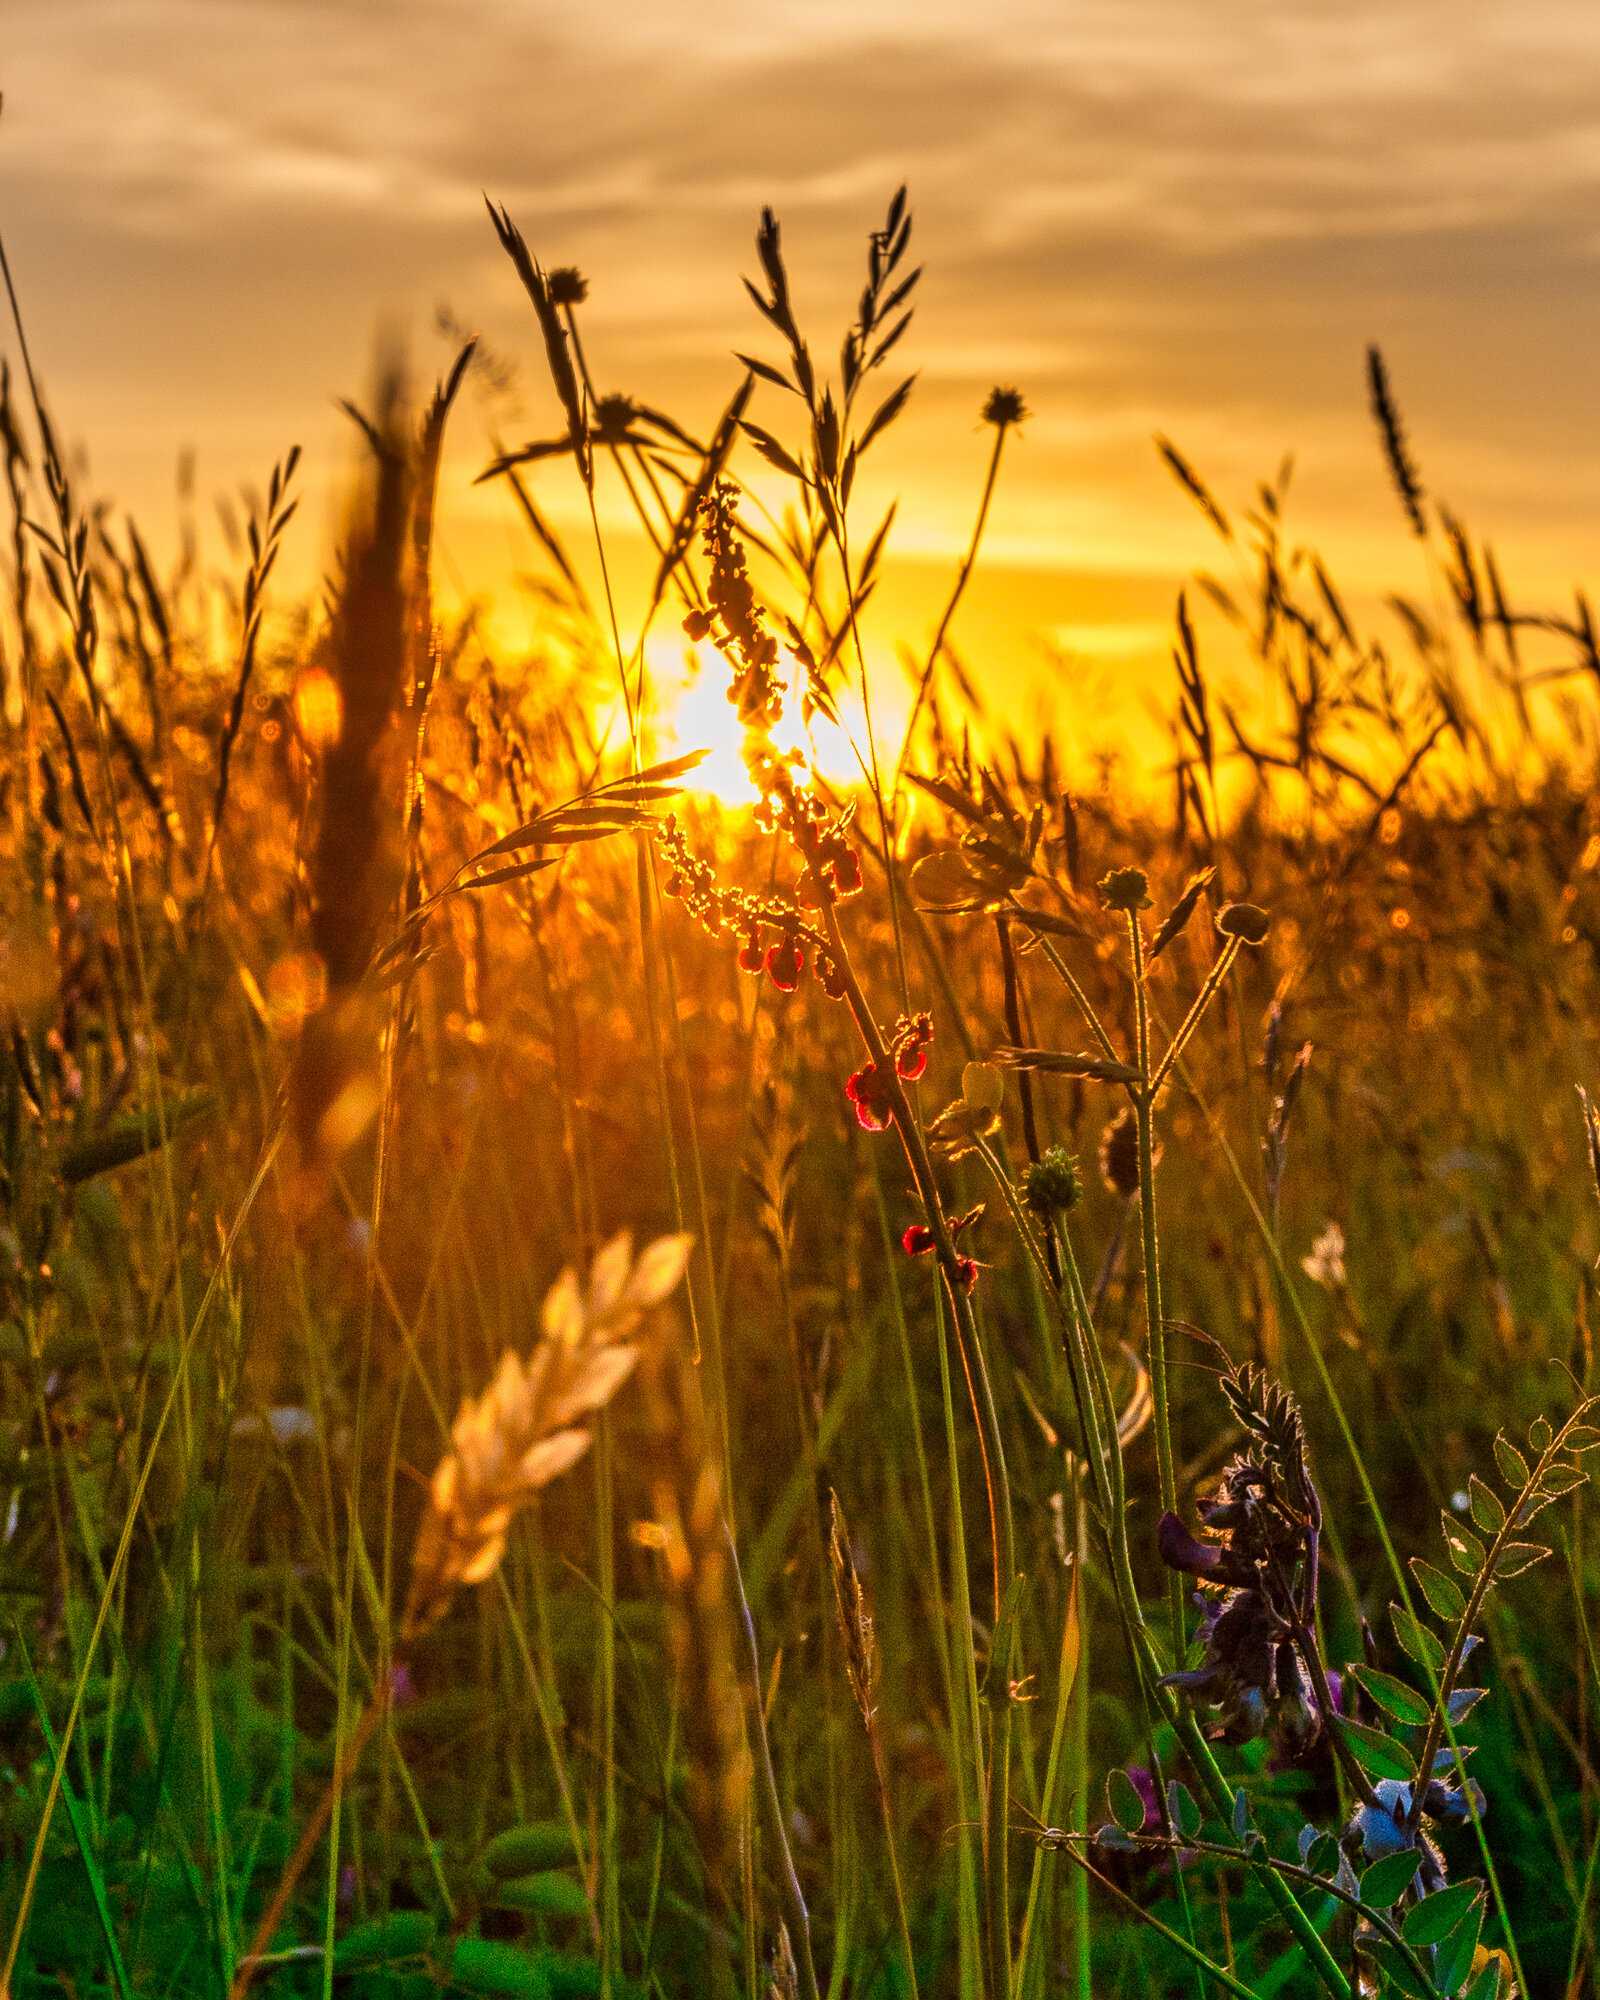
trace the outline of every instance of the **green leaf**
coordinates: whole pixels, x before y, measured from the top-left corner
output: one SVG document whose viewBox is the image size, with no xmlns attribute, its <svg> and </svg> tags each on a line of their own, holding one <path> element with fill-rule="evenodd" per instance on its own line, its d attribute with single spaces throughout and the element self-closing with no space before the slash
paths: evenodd
<svg viewBox="0 0 1600 2000">
<path fill-rule="evenodd" d="M 1372 1940 L 1366 1948 L 1381 1968 L 1390 1986 L 1385 1990 L 1397 1990 L 1408 1995 L 1414 1996 L 1414 2000 L 1434 2000 L 1436 1989 L 1418 1975 L 1405 1958 L 1382 1936 Z"/>
<path fill-rule="evenodd" d="M 1440 1943 L 1451 1934 L 1466 1916 L 1471 1906 L 1482 1899 L 1483 1887 L 1481 1880 L 1469 1879 L 1449 1886 L 1426 1897 L 1406 1913 L 1401 1928 L 1406 1942 L 1418 1949 Z"/>
<path fill-rule="evenodd" d="M 1563 1448 L 1575 1452 L 1580 1452 L 1591 1449 L 1600 1444 L 1600 1429 L 1584 1425 L 1575 1425 L 1565 1432 L 1563 1440 Z"/>
<path fill-rule="evenodd" d="M 1432 1713 L 1430 1702 L 1398 1679 L 1363 1665 L 1354 1665 L 1346 1669 L 1383 1711 L 1400 1723 L 1410 1726 L 1424 1726 Z"/>
<path fill-rule="evenodd" d="M 1499 1960 L 1492 1958 L 1469 1990 L 1464 1996 L 1464 2000 L 1499 2000 L 1501 1967 Z"/>
<path fill-rule="evenodd" d="M 1530 1427 L 1528 1435 L 1529 1445 L 1537 1456 L 1542 1456 L 1551 1443 L 1553 1434 L 1549 1423 L 1545 1417 L 1536 1418 Z"/>
<path fill-rule="evenodd" d="M 1494 1454 L 1502 1476 L 1508 1487 L 1519 1492 L 1528 1480 L 1528 1466 L 1521 1453 L 1510 1442 L 1502 1431 L 1496 1435 L 1493 1445 Z"/>
<path fill-rule="evenodd" d="M 1547 1557 L 1551 1552 L 1546 1546 L 1528 1543 L 1507 1543 L 1502 1546 L 1495 1564 L 1495 1574 L 1498 1580 L 1514 1577 Z"/>
<path fill-rule="evenodd" d="M 1409 1564 L 1430 1608 L 1442 1619 L 1453 1621 L 1461 1617 L 1466 1607 L 1466 1600 L 1461 1590 L 1451 1577 L 1420 1559 L 1413 1557 Z"/>
<path fill-rule="evenodd" d="M 1469 1477 L 1470 1510 L 1473 1520 L 1487 1535 L 1497 1534 L 1505 1522 L 1505 1508 L 1490 1488 L 1474 1474 Z"/>
<path fill-rule="evenodd" d="M 1443 1995 L 1449 1996 L 1456 1994 L 1470 1975 L 1481 1932 L 1483 1906 L 1480 1900 L 1474 1903 L 1464 1920 L 1437 1949 L 1435 1956 L 1435 1981 Z"/>
<path fill-rule="evenodd" d="M 1182 1837 L 1191 1839 L 1198 1833 L 1202 1823 L 1202 1816 L 1199 1808 L 1185 1785 L 1176 1778 L 1169 1782 L 1167 1790 L 1168 1814 L 1173 1826 Z"/>
<path fill-rule="evenodd" d="M 1410 1659 L 1420 1667 L 1431 1668 L 1436 1673 L 1442 1669 L 1445 1658 L 1445 1649 L 1435 1634 L 1403 1606 L 1391 1601 L 1390 1608 L 1391 1623 L 1397 1641 Z"/>
<path fill-rule="evenodd" d="M 1341 1718 L 1336 1724 L 1343 1732 L 1346 1741 L 1357 1762 L 1373 1777 L 1406 1780 L 1412 1775 L 1413 1761 L 1410 1753 L 1397 1742 L 1379 1730 Z"/>
<path fill-rule="evenodd" d="M 1126 1771 L 1120 1767 L 1113 1767 L 1108 1774 L 1106 1782 L 1106 1796 L 1111 1818 L 1124 1833 L 1135 1834 L 1142 1830 L 1145 1819 L 1145 1807 L 1143 1799 Z"/>
<path fill-rule="evenodd" d="M 1384 1856 L 1364 1871 L 1360 1879 L 1360 1893 L 1362 1902 L 1372 1909 L 1382 1911 L 1391 1907 L 1409 1886 L 1423 1861 L 1421 1849 L 1411 1848 Z"/>
<path fill-rule="evenodd" d="M 583 1886 L 573 1875 L 557 1870 L 546 1870 L 498 1883 L 493 1898 L 499 1906 L 561 1917 L 582 1918 L 587 1915 L 589 1905 Z"/>
<path fill-rule="evenodd" d="M 1550 1465 L 1539 1481 L 1539 1492 L 1557 1498 L 1586 1482 L 1587 1474 L 1580 1468 L 1557 1463 Z"/>
<path fill-rule="evenodd" d="M 1236 1840 L 1243 1842 L 1247 1836 L 1250 1821 L 1249 1804 L 1246 1792 L 1242 1787 L 1235 1791 L 1231 1820 L 1232 1830 Z"/>
<path fill-rule="evenodd" d="M 578 1858 L 569 1829 L 560 1822 L 539 1822 L 509 1828 L 490 1841 L 481 1858 L 492 1874 L 500 1878 L 514 1878 L 576 1863 Z"/>
<path fill-rule="evenodd" d="M 450 1983 L 474 1993 L 507 1996 L 507 2000 L 551 2000 L 550 1980 L 543 1967 L 518 1948 L 506 1943 L 478 1938 L 463 1938 L 457 1943 L 449 1968 Z"/>
<path fill-rule="evenodd" d="M 1334 1876 L 1342 1857 L 1335 1838 L 1330 1832 L 1320 1832 L 1308 1846 L 1302 1856 L 1302 1865 L 1315 1874 L 1326 1878 Z"/>
<path fill-rule="evenodd" d="M 437 1919 L 428 1912 L 404 1911 L 373 1919 L 356 1927 L 334 1945 L 333 1964 L 335 1974 L 345 1974 L 369 1967 L 419 1956 L 429 1948 L 437 1933 Z"/>
<path fill-rule="evenodd" d="M 161 1125 L 154 1108 L 126 1113 L 112 1119 L 103 1129 L 69 1146 L 61 1156 L 57 1168 L 62 1179 L 72 1186 L 136 1160 L 161 1146 Z M 170 1142 L 178 1127 L 214 1110 L 218 1101 L 214 1092 L 197 1090 L 165 1098 L 163 1107 L 166 1136 Z"/>
<path fill-rule="evenodd" d="M 1444 1511 L 1441 1516 L 1444 1539 L 1453 1565 L 1460 1573 L 1475 1576 L 1481 1571 L 1485 1553 L 1483 1545 L 1476 1536 L 1448 1511 Z"/>
</svg>

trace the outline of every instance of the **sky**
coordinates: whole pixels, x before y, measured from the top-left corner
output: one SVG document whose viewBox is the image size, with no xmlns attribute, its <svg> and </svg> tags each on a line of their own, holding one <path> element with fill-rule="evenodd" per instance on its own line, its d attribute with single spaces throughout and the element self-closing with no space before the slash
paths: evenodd
<svg viewBox="0 0 1600 2000">
<path fill-rule="evenodd" d="M 441 511 L 450 574 L 467 593 L 493 593 L 525 558 L 495 489 L 471 487 L 493 431 L 513 439 L 559 429 L 530 312 L 484 214 L 484 194 L 506 204 L 544 265 L 577 264 L 592 284 L 583 329 L 596 376 L 707 431 L 738 377 L 734 348 L 776 355 L 743 290 L 762 204 L 778 212 L 800 312 L 818 356 L 834 353 L 863 278 L 865 239 L 900 181 L 909 183 L 923 281 L 917 318 L 900 351 L 918 386 L 858 488 L 863 519 L 901 498 L 884 612 L 924 643 L 971 523 L 989 443 L 977 413 L 992 383 L 1020 385 L 1034 414 L 1008 454 L 976 592 L 955 636 L 1023 700 L 1050 645 L 1102 673 L 1159 656 L 1177 582 L 1216 546 L 1157 459 L 1151 433 L 1171 435 L 1231 506 L 1296 452 L 1292 522 L 1355 593 L 1421 585 L 1365 406 L 1364 348 L 1381 343 L 1427 485 L 1493 543 L 1514 594 L 1556 602 L 1595 573 L 1600 507 L 1600 11 L 1586 0 L 1210 0 L 1001 0 L 980 10 L 939 0 L 242 0 L 8 0 L 0 40 L 0 224 L 57 426 L 86 453 L 88 489 L 136 512 L 158 549 L 175 543 L 174 464 L 192 445 L 204 494 L 260 484 L 290 442 L 304 445 L 307 504 L 285 556 L 288 588 L 324 564 L 352 442 L 334 398 L 364 392 L 379 329 L 404 337 L 421 380 L 449 365 L 438 317 L 480 333 L 504 372 L 481 380 L 455 425 Z M 538 474 L 539 499 L 577 534 L 582 500 L 569 467 Z M 780 430 L 793 413 L 768 389 L 753 414 Z"/>
</svg>

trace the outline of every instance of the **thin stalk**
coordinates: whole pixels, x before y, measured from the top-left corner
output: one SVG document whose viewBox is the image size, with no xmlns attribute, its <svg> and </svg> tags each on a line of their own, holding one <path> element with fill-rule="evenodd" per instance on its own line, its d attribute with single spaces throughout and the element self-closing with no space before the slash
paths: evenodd
<svg viewBox="0 0 1600 2000">
<path fill-rule="evenodd" d="M 1154 1427 L 1161 1499 L 1164 1511 L 1176 1513 L 1178 1503 L 1173 1460 L 1154 1185 L 1153 1107 L 1155 1084 L 1151 1071 L 1149 1006 L 1145 983 L 1144 941 L 1136 911 L 1127 912 L 1137 1025 L 1137 1065 L 1142 1079 L 1134 1092 L 1139 1155 L 1139 1177 L 1147 1335 L 1154 1408 Z M 1182 1667 L 1185 1645 L 1182 1579 L 1173 1571 L 1168 1582 L 1173 1667 Z M 1209 999 L 1209 992 L 1202 988 L 1202 999 Z"/>
<path fill-rule="evenodd" d="M 974 569 L 998 477 L 1004 445 L 1012 423 L 1006 419 L 996 423 L 996 435 L 968 548 L 958 570 L 954 585 L 938 624 L 907 723 L 890 795 L 892 803 L 898 796 L 913 744 L 916 726 L 951 625 Z"/>
<path fill-rule="evenodd" d="M 811 1950 L 809 1917 L 793 1862 L 764 1719 L 759 1652 L 753 1622 L 744 1587 L 735 1540 L 730 1530 L 725 1532 L 743 1640 L 739 1653 L 738 1680 L 746 1717 L 747 1731 L 756 1765 L 757 1789 L 779 1865 L 780 1882 L 800 1982 L 801 2000 L 820 2000 Z"/>
</svg>

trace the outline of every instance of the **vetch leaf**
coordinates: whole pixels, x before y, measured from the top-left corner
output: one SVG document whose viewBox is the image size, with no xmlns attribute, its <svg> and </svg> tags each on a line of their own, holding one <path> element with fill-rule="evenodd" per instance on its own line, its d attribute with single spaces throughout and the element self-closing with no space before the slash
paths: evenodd
<svg viewBox="0 0 1600 2000">
<path fill-rule="evenodd" d="M 1499 1469 L 1508 1487 L 1519 1492 L 1528 1480 L 1528 1466 L 1521 1453 L 1510 1442 L 1502 1431 L 1495 1436 L 1493 1447 Z"/>
<path fill-rule="evenodd" d="M 1548 1420 L 1541 1416 L 1534 1420 L 1529 1430 L 1528 1439 L 1530 1447 L 1537 1456 L 1542 1456 L 1551 1443 L 1553 1434 Z"/>
<path fill-rule="evenodd" d="M 1479 1941 L 1484 1910 L 1482 1900 L 1477 1900 L 1471 1905 L 1465 1918 L 1436 1949 L 1434 1971 L 1435 1981 L 1441 1993 L 1448 1996 L 1456 1994 L 1470 1975 Z"/>
<path fill-rule="evenodd" d="M 1539 1492 L 1550 1497 L 1558 1497 L 1586 1483 L 1587 1475 L 1579 1468 L 1558 1463 L 1550 1466 L 1539 1481 Z"/>
<path fill-rule="evenodd" d="M 1406 1942 L 1419 1949 L 1440 1943 L 1452 1933 L 1483 1894 L 1483 1883 L 1476 1879 L 1468 1879 L 1448 1886 L 1426 1897 L 1407 1913 L 1401 1927 Z"/>
<path fill-rule="evenodd" d="M 1520 1574 L 1548 1556 L 1551 1552 L 1546 1546 L 1528 1543 L 1507 1543 L 1502 1546 L 1495 1565 L 1496 1579 L 1506 1579 Z"/>
<path fill-rule="evenodd" d="M 1186 1786 L 1180 1780 L 1174 1779 L 1168 1783 L 1167 1794 L 1168 1815 L 1173 1827 L 1181 1837 L 1192 1839 L 1199 1831 L 1202 1821 L 1200 1810 Z"/>
<path fill-rule="evenodd" d="M 1449 1512 L 1444 1510 L 1441 1517 L 1446 1547 L 1455 1568 L 1461 1573 L 1476 1576 L 1481 1570 L 1484 1559 L 1484 1547 L 1477 1537 Z"/>
<path fill-rule="evenodd" d="M 1380 1707 L 1396 1721 L 1409 1726 L 1424 1726 L 1432 1713 L 1429 1701 L 1398 1679 L 1363 1665 L 1352 1665 L 1347 1670 Z"/>
<path fill-rule="evenodd" d="M 1445 1658 L 1445 1649 L 1435 1634 L 1402 1605 L 1391 1601 L 1390 1616 L 1396 1639 L 1402 1649 L 1418 1666 L 1432 1668 L 1435 1673 L 1442 1669 Z"/>
<path fill-rule="evenodd" d="M 1113 1821 L 1126 1833 L 1131 1835 L 1141 1832 L 1145 1821 L 1145 1803 L 1127 1772 L 1120 1767 L 1113 1767 L 1108 1774 L 1106 1782 L 1107 1803 Z"/>
<path fill-rule="evenodd" d="M 1448 1718 L 1452 1725 L 1460 1723 L 1484 1696 L 1488 1690 L 1481 1688 L 1456 1688 L 1450 1695 L 1448 1705 Z"/>
<path fill-rule="evenodd" d="M 450 1985 L 480 1994 L 506 1996 L 506 2000 L 549 2000 L 550 1985 L 543 1967 L 518 1947 L 499 1941 L 470 1937 L 458 1940 L 449 1965 Z"/>
<path fill-rule="evenodd" d="M 1505 1508 L 1492 1490 L 1474 1474 L 1469 1479 L 1470 1510 L 1473 1519 L 1483 1532 L 1490 1535 L 1498 1533 L 1505 1523 Z"/>
<path fill-rule="evenodd" d="M 1411 1883 L 1423 1859 L 1420 1849 L 1413 1848 L 1384 1856 L 1364 1871 L 1360 1879 L 1360 1898 L 1369 1908 L 1380 1911 L 1390 1908 Z"/>
<path fill-rule="evenodd" d="M 1341 1729 L 1356 1761 L 1373 1777 L 1404 1780 L 1411 1776 L 1413 1762 L 1410 1753 L 1396 1741 L 1379 1730 L 1345 1719 L 1338 1719 L 1335 1725 Z"/>
<path fill-rule="evenodd" d="M 1451 1577 L 1418 1558 L 1412 1558 L 1409 1565 L 1430 1608 L 1442 1619 L 1453 1621 L 1461 1616 L 1466 1606 L 1466 1600 L 1459 1587 Z"/>
<path fill-rule="evenodd" d="M 490 1841 L 481 1858 L 492 1874 L 504 1880 L 576 1863 L 578 1857 L 568 1828 L 560 1822 L 537 1822 L 508 1829 Z"/>
<path fill-rule="evenodd" d="M 1574 1452 L 1580 1452 L 1591 1449 L 1600 1444 L 1600 1430 L 1584 1425 L 1575 1425 L 1566 1432 L 1564 1439 L 1564 1448 Z"/>
<path fill-rule="evenodd" d="M 371 1920 L 356 1927 L 334 1945 L 333 1966 L 336 1974 L 347 1974 L 361 1969 L 419 1956 L 431 1945 L 437 1932 L 437 1920 L 428 1912 L 404 1911 Z"/>
<path fill-rule="evenodd" d="M 498 1906 L 534 1912 L 543 1915 L 582 1919 L 588 1913 L 588 1902 L 583 1886 L 573 1875 L 557 1870 L 548 1870 L 500 1882 L 494 1893 Z"/>
</svg>

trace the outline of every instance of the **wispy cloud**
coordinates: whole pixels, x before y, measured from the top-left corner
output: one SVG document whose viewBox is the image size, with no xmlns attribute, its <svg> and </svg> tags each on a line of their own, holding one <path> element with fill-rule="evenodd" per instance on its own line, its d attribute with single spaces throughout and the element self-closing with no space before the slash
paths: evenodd
<svg viewBox="0 0 1600 2000">
<path fill-rule="evenodd" d="M 975 19 L 965 0 L 811 0 L 803 9 L 735 0 L 669 7 L 648 0 L 285 0 L 13 0 L 7 12 L 0 204 L 47 260 L 45 284 L 112 311 L 139 286 L 211 281 L 219 295 L 171 327 L 169 364 L 201 396 L 230 370 L 251 393 L 318 398 L 348 382 L 349 357 L 381 308 L 427 313 L 440 295 L 509 346 L 521 338 L 520 303 L 482 222 L 482 191 L 508 202 L 548 261 L 579 261 L 594 281 L 592 325 L 607 367 L 640 392 L 719 401 L 731 346 L 761 339 L 737 281 L 760 204 L 780 209 L 805 309 L 841 321 L 859 282 L 862 233 L 898 180 L 911 180 L 929 273 L 915 356 L 925 379 L 896 446 L 912 473 L 907 532 L 928 544 L 958 536 L 974 401 L 990 379 L 1023 380 L 1040 415 L 1018 456 L 996 542 L 1068 561 L 1142 547 L 1169 561 L 1187 529 L 1147 526 L 1159 479 L 1146 440 L 1155 425 L 1180 431 L 1238 481 L 1300 442 L 1333 517 L 1353 525 L 1382 500 L 1361 411 L 1360 350 L 1374 336 L 1390 345 L 1420 429 L 1464 502 L 1475 497 L 1543 530 L 1558 498 L 1576 543 L 1600 513 L 1582 442 L 1600 417 L 1592 344 L 1600 159 L 1600 15 L 1591 5 L 1287 0 L 1004 0 Z M 125 405 L 138 351 L 104 357 Z M 171 435 L 170 411 L 151 406 L 150 435 Z"/>
</svg>

